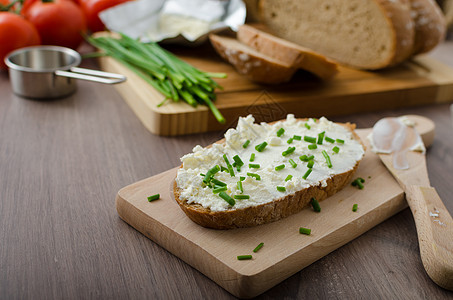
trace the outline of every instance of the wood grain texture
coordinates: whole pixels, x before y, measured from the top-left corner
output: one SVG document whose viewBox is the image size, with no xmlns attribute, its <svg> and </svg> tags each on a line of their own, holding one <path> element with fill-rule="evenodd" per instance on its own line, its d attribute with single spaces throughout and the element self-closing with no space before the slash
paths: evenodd
<svg viewBox="0 0 453 300">
<path fill-rule="evenodd" d="M 453 68 L 425 55 L 419 56 L 397 67 L 373 72 L 363 71 L 340 67 L 337 75 L 330 80 L 322 81 L 307 73 L 301 72 L 297 73 L 290 82 L 276 86 L 255 84 L 236 72 L 234 68 L 219 57 L 208 44 L 192 49 L 170 48 L 186 61 L 205 71 L 226 73 L 228 78 L 216 80 L 224 89 L 218 91 L 216 105 L 227 120 L 226 124 L 219 124 L 207 107 L 199 105 L 197 109 L 185 103 L 167 102 L 164 106 L 156 107 L 165 99 L 162 95 L 134 73 L 112 58 L 104 57 L 100 58 L 100 65 L 106 71 L 128 75 L 128 81 L 115 87 L 150 132 L 165 136 L 170 136 L 228 129 L 239 118 L 255 110 L 274 111 L 273 117 L 266 120 L 268 122 L 280 119 L 283 111 L 296 111 L 296 117 L 304 117 L 308 115 L 318 115 L 331 116 L 429 104 L 449 102 L 453 100 Z"/>
<path fill-rule="evenodd" d="M 148 131 L 113 87 L 79 81 L 79 92 L 68 98 L 47 102 L 40 102 L 22 99 L 12 94 L 6 73 L 1 72 L 0 80 L 0 298 L 5 299 L 203 299 L 234 299 L 234 297 L 208 278 L 122 221 L 116 212 L 114 200 L 118 190 L 134 182 L 168 170 L 179 164 L 179 157 L 191 151 L 195 144 L 207 145 L 219 139 L 223 132 L 215 132 L 177 137 L 158 137 Z M 259 299 L 283 298 L 288 299 L 395 299 L 448 299 L 453 297 L 453 293 L 439 287 L 433 283 L 424 270 L 419 252 L 415 225 L 410 210 L 406 209 L 280 283 L 260 296 Z M 418 114 L 432 119 L 436 124 L 436 138 L 427 153 L 427 163 L 430 181 L 444 201 L 447 210 L 453 214 L 453 127 L 448 104 L 441 104 L 334 117 L 335 122 L 356 122 L 359 128 L 369 128 L 382 117 Z M 447 42 L 435 50 L 431 55 L 453 67 L 453 42 Z M 95 61 L 85 61 L 82 66 L 94 68 L 98 67 Z"/>
</svg>

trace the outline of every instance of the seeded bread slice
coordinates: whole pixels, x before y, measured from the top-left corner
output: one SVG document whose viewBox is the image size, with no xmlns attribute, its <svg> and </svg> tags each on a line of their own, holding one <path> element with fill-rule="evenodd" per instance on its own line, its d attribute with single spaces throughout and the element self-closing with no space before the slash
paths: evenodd
<svg viewBox="0 0 453 300">
<path fill-rule="evenodd" d="M 237 34 L 237 39 L 241 42 L 249 46 L 263 54 L 274 58 L 289 65 L 308 71 L 316 75 L 322 79 L 329 79 L 339 72 L 337 64 L 323 56 L 311 50 L 277 37 L 255 27 L 248 25 L 243 25 L 239 27 Z"/>
<path fill-rule="evenodd" d="M 408 58 L 413 51 L 415 29 L 412 18 L 409 0 L 306 0 L 302 1 L 290 0 L 260 0 L 259 5 L 259 13 L 261 21 L 275 34 L 280 37 L 322 54 L 342 64 L 356 68 L 365 69 L 378 69 L 394 65 Z"/>
<path fill-rule="evenodd" d="M 319 184 L 296 192 L 268 203 L 241 209 L 231 209 L 224 211 L 218 211 L 214 212 L 196 203 L 187 204 L 187 201 L 181 200 L 179 196 L 181 191 L 178 187 L 176 181 L 174 184 L 174 196 L 176 201 L 187 216 L 194 222 L 204 227 L 218 229 L 230 229 L 247 227 L 251 227 L 280 220 L 291 215 L 299 212 L 310 204 L 311 198 L 315 198 L 319 201 L 323 200 L 339 191 L 350 182 L 360 162 L 359 160 L 354 167 L 349 171 L 339 174 L 334 175 L 327 180 L 327 185 L 323 186 Z M 347 123 L 342 125 L 352 132 L 355 139 L 362 143 L 360 139 L 354 132 L 355 125 Z"/>
</svg>

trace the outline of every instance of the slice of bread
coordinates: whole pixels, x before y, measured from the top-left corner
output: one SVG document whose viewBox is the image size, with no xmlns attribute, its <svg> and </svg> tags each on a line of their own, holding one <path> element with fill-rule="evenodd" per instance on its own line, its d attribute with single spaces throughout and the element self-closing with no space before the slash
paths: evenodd
<svg viewBox="0 0 453 300">
<path fill-rule="evenodd" d="M 174 196 L 176 201 L 184 212 L 191 220 L 200 225 L 205 227 L 217 229 L 229 229 L 255 226 L 276 221 L 301 211 L 301 210 L 311 203 L 312 197 L 320 201 L 336 193 L 349 183 L 361 160 L 363 155 L 352 154 L 345 150 L 345 155 L 350 155 L 355 157 L 355 159 L 345 158 L 351 164 L 343 167 L 341 172 L 328 175 L 323 180 L 311 182 L 304 187 L 284 194 L 285 196 L 273 198 L 269 201 L 257 201 L 256 206 L 253 201 L 247 206 L 236 208 L 240 200 L 236 200 L 235 206 L 229 206 L 223 202 L 221 198 L 215 195 L 205 186 L 204 190 L 200 182 L 201 178 L 197 172 L 199 171 L 196 161 L 199 160 L 205 164 L 209 165 L 218 163 L 204 157 L 200 157 L 199 152 L 195 153 L 196 148 L 194 148 L 194 153 L 182 158 L 183 163 L 174 184 Z M 240 176 L 232 177 L 227 173 L 226 174 L 219 172 L 217 176 L 223 176 L 226 183 L 228 179 L 233 183 L 233 187 L 228 184 L 228 193 L 232 194 L 240 192 L 235 188 L 237 179 L 243 181 L 243 190 L 244 194 L 250 194 L 250 199 L 252 200 L 260 197 L 264 198 L 265 193 L 260 195 L 263 186 L 258 186 L 255 194 L 252 193 L 253 189 L 250 185 L 254 184 L 252 178 L 243 179 L 237 178 Z M 184 197 L 182 197 L 183 191 L 201 191 L 207 193 L 207 197 L 213 197 L 215 201 L 219 201 L 228 206 L 224 209 L 212 209 L 208 207 L 201 201 L 188 200 L 186 192 Z M 349 138 L 344 145 L 353 144 L 363 150 L 363 153 L 365 148 L 359 138 L 354 131 L 356 125 L 348 124 L 335 124 L 330 122 L 331 126 L 341 126 L 346 129 L 345 132 L 349 132 Z M 226 134 L 227 140 L 220 140 L 218 145 L 210 146 L 203 148 L 200 147 L 197 151 L 201 151 L 210 150 L 217 154 L 215 147 L 229 147 L 235 142 L 227 139 L 240 133 L 238 125 L 238 131 L 233 131 L 230 135 Z M 262 170 L 261 176 L 271 176 L 267 178 L 262 177 L 260 182 L 266 182 L 270 177 L 282 175 L 284 179 L 288 175 L 279 171 L 273 171 L 273 166 L 270 168 L 261 166 Z M 319 161 L 316 153 L 315 158 L 315 164 L 313 173 L 322 173 L 322 164 L 323 156 Z M 296 155 L 297 149 L 292 158 L 298 163 L 299 172 L 304 172 L 307 168 Z M 301 129 L 308 119 L 295 119 Z M 245 153 L 240 153 L 246 163 L 242 168 L 247 168 L 248 162 Z M 286 172 L 296 172 L 296 168 L 292 169 L 290 165 L 286 166 Z M 268 130 L 273 130 L 277 127 L 270 127 L 263 123 L 259 126 L 263 126 Z M 259 132 L 254 125 L 244 127 L 250 129 L 255 132 Z M 273 151 L 271 141 L 268 149 L 263 151 Z M 293 187 L 297 189 L 297 178 L 294 178 L 295 182 Z M 333 147 L 331 143 L 325 141 L 328 145 L 329 149 Z M 254 169 L 248 169 L 242 172 L 253 172 Z M 273 122 L 280 126 L 283 121 Z M 252 151 L 254 151 L 253 141 L 250 145 Z M 266 158 L 268 164 L 272 164 L 272 162 Z M 228 154 L 232 157 L 236 152 Z M 208 199 L 207 203 L 211 203 L 212 199 Z M 261 154 L 257 152 L 256 158 Z M 281 180 L 284 186 L 285 181 Z M 303 140 L 298 142 L 303 144 Z M 315 178 L 319 174 L 314 174 Z M 329 132 L 330 131 L 326 131 L 326 136 Z M 340 156 L 337 161 L 339 164 Z M 330 156 L 336 155 L 331 153 Z M 281 157 L 281 153 L 277 154 Z M 301 182 L 305 182 L 301 178 Z M 189 185 L 185 184 L 189 181 Z M 275 188 L 273 185 L 271 190 Z M 241 146 L 235 149 L 242 148 Z"/>
<path fill-rule="evenodd" d="M 209 37 L 211 43 L 219 55 L 235 67 L 236 70 L 241 74 L 245 76 L 250 80 L 255 82 L 267 84 L 277 84 L 289 81 L 297 69 L 297 68 L 259 52 L 231 37 L 227 36 L 222 36 L 215 34 L 210 34 Z"/>
<path fill-rule="evenodd" d="M 251 47 L 259 52 L 292 66 L 308 71 L 325 80 L 333 77 L 338 71 L 338 67 L 336 63 L 327 59 L 323 56 L 311 50 L 277 37 L 255 27 L 248 25 L 243 25 L 239 27 L 237 34 L 237 39 L 241 42 Z"/>
<path fill-rule="evenodd" d="M 415 36 L 413 52 L 414 55 L 427 52 L 431 50 L 443 40 L 444 40 L 446 33 L 446 21 L 441 10 L 434 0 L 411 0 L 411 5 L 412 17 L 414 21 L 415 31 Z"/>
<path fill-rule="evenodd" d="M 409 0 L 306 0 L 302 1 L 290 0 L 261 0 L 259 4 L 259 13 L 261 21 L 275 34 L 280 37 L 313 50 L 342 64 L 356 68 L 365 69 L 378 69 L 394 65 L 403 61 L 412 55 L 415 35 Z"/>
</svg>

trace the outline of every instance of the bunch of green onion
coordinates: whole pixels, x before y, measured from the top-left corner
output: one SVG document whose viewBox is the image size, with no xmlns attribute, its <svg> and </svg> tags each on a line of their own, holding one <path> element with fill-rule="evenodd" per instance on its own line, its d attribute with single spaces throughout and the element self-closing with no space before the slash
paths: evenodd
<svg viewBox="0 0 453 300">
<path fill-rule="evenodd" d="M 214 90 L 221 87 L 211 78 L 225 78 L 227 74 L 221 73 L 212 73 L 202 71 L 183 61 L 154 42 L 144 43 L 138 40 L 133 39 L 124 34 L 120 34 L 119 38 L 107 36 L 91 37 L 87 37 L 87 40 L 94 46 L 103 51 L 103 54 L 110 56 L 120 62 L 139 76 L 166 97 L 158 106 L 160 106 L 170 99 L 176 102 L 182 100 L 195 107 L 199 104 L 207 105 L 219 123 L 225 123 L 225 119 L 213 103 L 215 99 L 215 94 Z"/>
</svg>

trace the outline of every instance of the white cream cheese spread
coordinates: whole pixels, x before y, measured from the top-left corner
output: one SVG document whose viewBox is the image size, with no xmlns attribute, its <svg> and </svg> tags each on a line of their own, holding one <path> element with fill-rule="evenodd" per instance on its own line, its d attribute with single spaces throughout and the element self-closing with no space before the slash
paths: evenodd
<svg viewBox="0 0 453 300">
<path fill-rule="evenodd" d="M 345 127 L 330 121 L 323 117 L 319 119 L 298 120 L 290 113 L 285 120 L 270 124 L 265 123 L 255 124 L 253 116 L 239 118 L 237 128 L 228 130 L 225 134 L 225 142 L 206 147 L 195 146 L 193 152 L 181 157 L 183 165 L 178 171 L 176 182 L 177 186 L 181 191 L 179 197 L 189 203 L 197 203 L 213 211 L 224 211 L 232 208 L 239 209 L 264 204 L 312 186 L 326 186 L 326 181 L 331 177 L 351 170 L 362 158 L 365 152 L 361 143 L 353 138 L 352 133 Z M 217 165 L 221 169 L 212 176 L 215 180 L 225 184 L 224 193 L 234 199 L 236 195 L 248 195 L 249 199 L 235 199 L 233 206 L 213 191 L 219 187 L 213 182 L 203 182 L 208 171 Z M 235 163 L 234 157 L 239 158 L 243 165 L 239 167 Z M 265 142 L 267 144 L 261 152 L 256 149 Z M 229 171 L 224 155 L 231 166 Z"/>
</svg>

